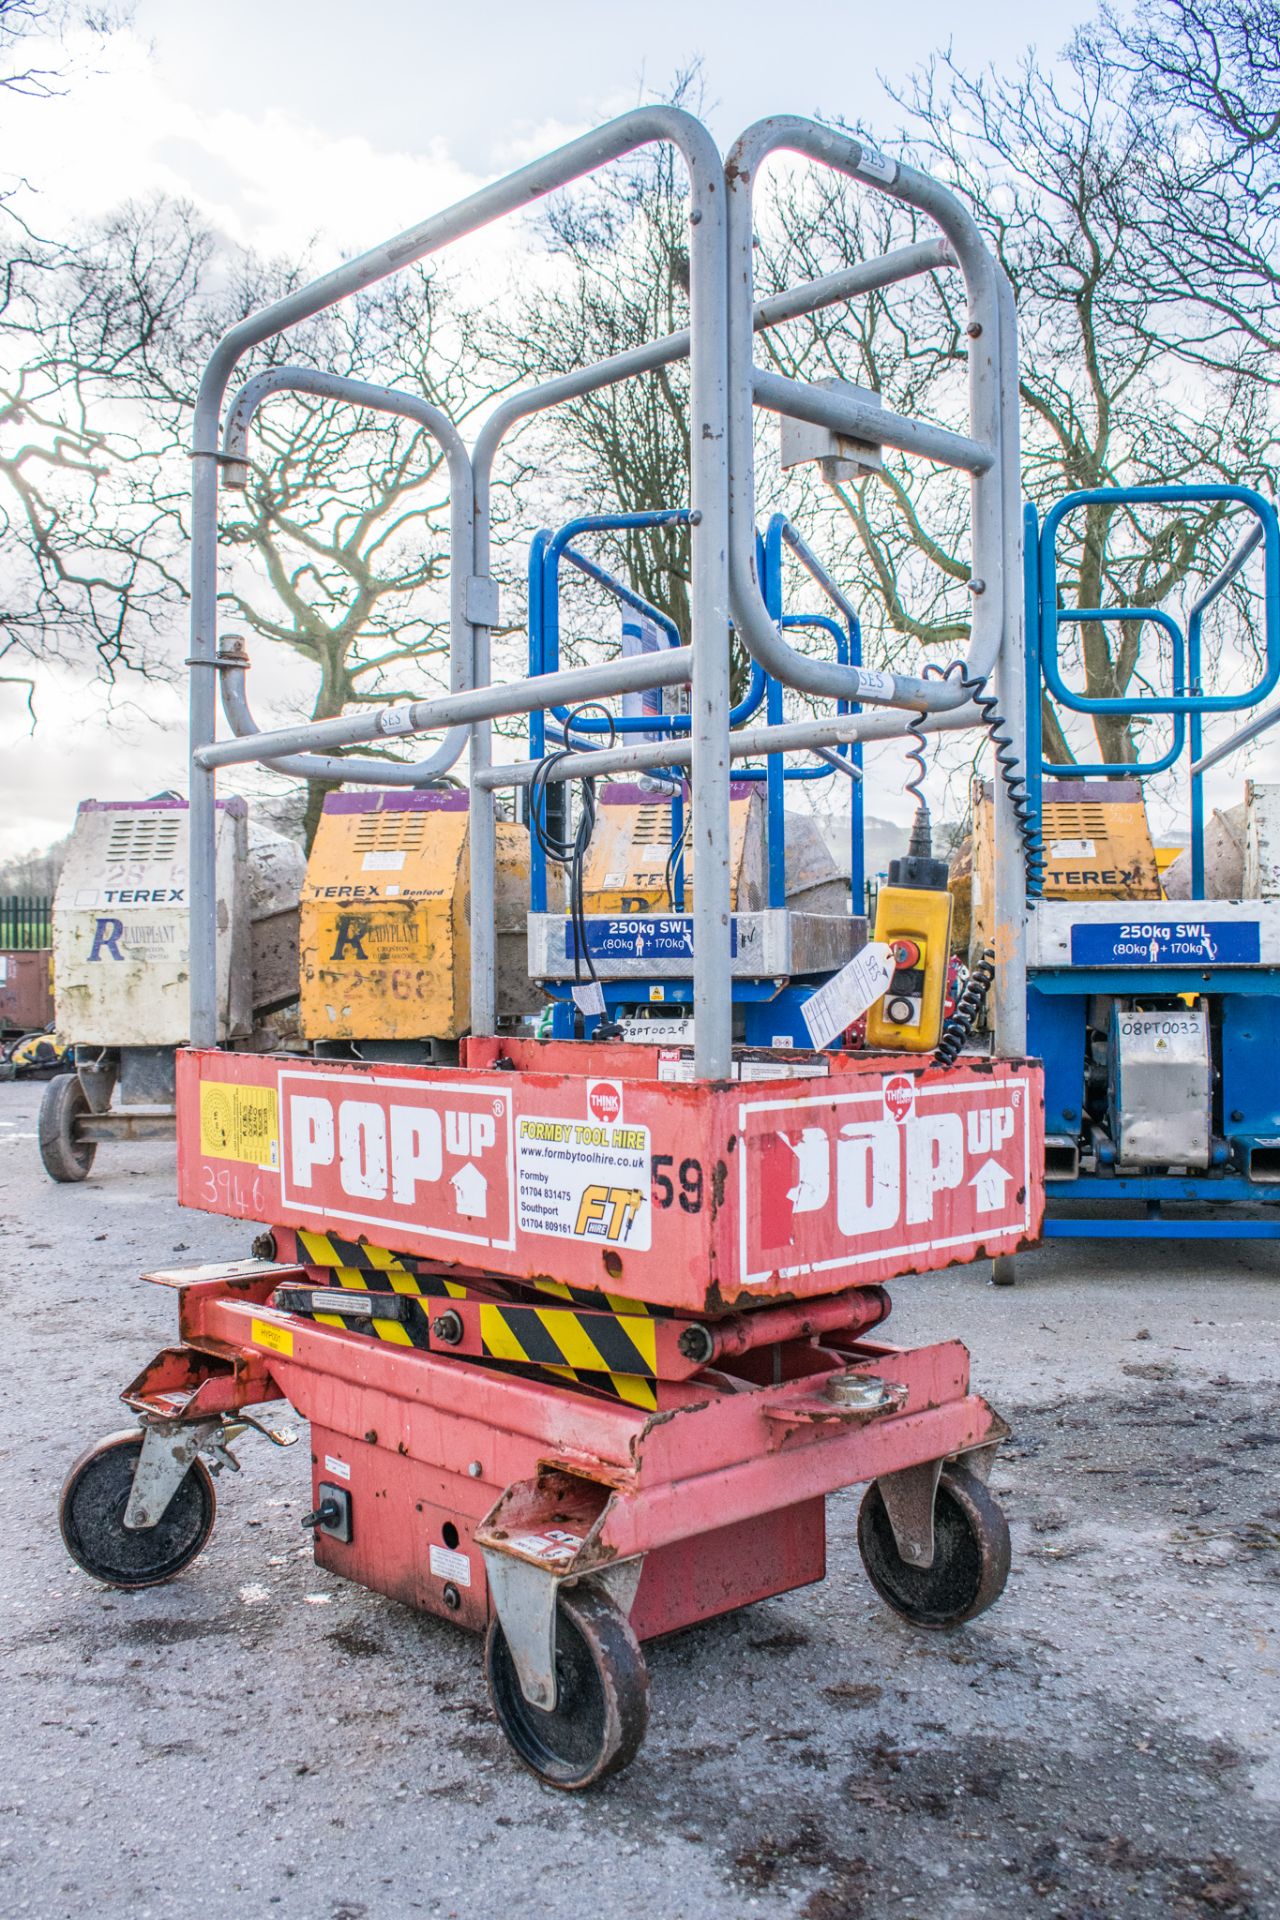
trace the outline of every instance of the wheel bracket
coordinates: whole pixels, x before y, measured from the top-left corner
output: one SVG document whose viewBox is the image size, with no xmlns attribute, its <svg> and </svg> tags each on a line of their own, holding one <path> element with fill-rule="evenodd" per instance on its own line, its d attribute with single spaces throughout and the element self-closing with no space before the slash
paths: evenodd
<svg viewBox="0 0 1280 1920">
<path fill-rule="evenodd" d="M 523 1696 L 531 1705 L 552 1712 L 558 1703 L 555 1665 L 557 1605 L 560 1586 L 588 1585 L 600 1588 L 624 1616 L 628 1616 L 634 1602 L 644 1564 L 644 1554 L 598 1567 L 576 1577 L 570 1567 L 555 1570 L 504 1551 L 481 1545 L 491 1597 L 507 1642 Z"/>
<path fill-rule="evenodd" d="M 136 1531 L 152 1528 L 160 1522 L 199 1452 L 211 1443 L 221 1431 L 221 1418 L 185 1423 L 144 1422 L 142 1428 L 142 1446 L 123 1520 L 125 1529 Z"/>
<path fill-rule="evenodd" d="M 879 1476 L 877 1484 L 890 1524 L 899 1556 L 907 1564 L 925 1571 L 932 1567 L 935 1555 L 934 1514 L 937 1490 L 944 1460 L 938 1459 Z"/>
<path fill-rule="evenodd" d="M 493 1605 L 509 1648 L 519 1685 L 527 1702 L 545 1711 L 553 1711 L 558 1703 L 555 1669 L 557 1595 L 563 1577 L 533 1563 L 485 1546 L 482 1550 Z"/>
</svg>

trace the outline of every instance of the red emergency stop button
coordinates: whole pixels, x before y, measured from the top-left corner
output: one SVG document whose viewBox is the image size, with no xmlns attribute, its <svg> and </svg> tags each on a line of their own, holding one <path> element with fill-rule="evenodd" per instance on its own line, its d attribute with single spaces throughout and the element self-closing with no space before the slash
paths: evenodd
<svg viewBox="0 0 1280 1920">
<path fill-rule="evenodd" d="M 921 957 L 921 949 L 918 943 L 910 939 L 903 938 L 894 942 L 893 951 L 895 966 L 898 970 L 912 969 L 919 965 Z"/>
</svg>

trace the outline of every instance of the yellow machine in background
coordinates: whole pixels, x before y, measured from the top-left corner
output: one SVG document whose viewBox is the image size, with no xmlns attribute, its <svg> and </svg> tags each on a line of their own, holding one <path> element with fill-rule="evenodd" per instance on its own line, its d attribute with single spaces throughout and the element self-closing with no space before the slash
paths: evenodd
<svg viewBox="0 0 1280 1920">
<path fill-rule="evenodd" d="M 1046 780 L 1043 785 L 1044 898 L 1051 900 L 1162 899 L 1163 893 L 1160 869 L 1138 780 Z M 990 908 L 994 890 L 994 830 L 991 782 L 975 782 L 973 797 L 974 843 L 970 953 L 982 953 L 993 938 Z M 953 882 L 959 923 L 963 922 L 963 879 L 959 887 Z"/>
<path fill-rule="evenodd" d="M 469 1030 L 470 913 L 467 795 L 451 790 L 345 791 L 327 796 L 307 867 L 301 902 L 300 989 L 302 1036 L 313 1043 L 390 1043 L 435 1051 L 440 1042 L 449 1046 Z M 529 898 L 528 836 L 520 826 L 498 823 L 498 1012 L 500 1018 L 536 1011 L 542 999 L 528 978 L 526 924 Z"/>
<path fill-rule="evenodd" d="M 584 868 L 584 911 L 590 915 L 671 911 L 673 807 L 665 796 L 649 797 L 642 789 L 620 783 L 604 787 Z M 849 875 L 832 856 L 815 816 L 788 809 L 785 818 L 785 898 L 791 911 L 847 917 L 850 911 Z M 731 788 L 729 836 L 731 910 L 736 913 L 758 912 L 767 905 L 764 795 L 759 785 L 738 781 Z M 687 836 L 682 852 L 686 909 L 691 906 L 696 888 L 692 836 Z"/>
<path fill-rule="evenodd" d="M 608 789 L 598 811 L 584 867 L 583 885 L 584 909 L 588 914 L 634 913 L 670 908 L 673 809 L 669 799 L 641 797 L 636 789 L 615 786 Z M 763 805 L 760 793 L 752 792 L 730 800 L 730 864 L 731 910 L 756 911 L 763 902 L 764 872 Z M 688 836 L 682 852 L 686 905 L 691 905 L 693 894 L 693 837 Z"/>
</svg>

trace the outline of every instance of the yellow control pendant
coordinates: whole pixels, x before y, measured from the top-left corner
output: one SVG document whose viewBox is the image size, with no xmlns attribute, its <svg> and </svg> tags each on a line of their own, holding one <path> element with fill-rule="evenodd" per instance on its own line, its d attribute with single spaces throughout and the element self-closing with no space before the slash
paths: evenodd
<svg viewBox="0 0 1280 1920">
<path fill-rule="evenodd" d="M 895 973 L 882 999 L 869 1010 L 866 1025 L 867 1046 L 923 1052 L 935 1049 L 940 1038 L 949 958 L 952 902 L 949 891 L 889 884 L 881 889 L 877 901 L 874 939 L 894 948 Z"/>
</svg>

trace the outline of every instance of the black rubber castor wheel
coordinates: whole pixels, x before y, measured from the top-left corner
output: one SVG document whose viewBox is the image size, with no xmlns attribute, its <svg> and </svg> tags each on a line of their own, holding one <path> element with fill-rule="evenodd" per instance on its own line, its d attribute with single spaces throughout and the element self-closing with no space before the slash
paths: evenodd
<svg viewBox="0 0 1280 1920">
<path fill-rule="evenodd" d="M 211 1476 L 201 1460 L 194 1461 L 156 1527 L 134 1531 L 124 1528 L 123 1519 L 142 1445 L 142 1436 L 136 1429 L 108 1437 L 84 1453 L 71 1470 L 60 1496 L 59 1521 L 64 1542 L 72 1558 L 94 1578 L 117 1588 L 140 1589 L 166 1583 L 191 1563 L 207 1543 L 215 1518 L 215 1497 Z"/>
<path fill-rule="evenodd" d="M 74 1183 L 84 1180 L 92 1167 L 96 1152 L 96 1143 L 76 1139 L 76 1122 L 90 1111 L 88 1100 L 77 1074 L 66 1073 L 49 1080 L 42 1099 L 38 1121 L 38 1141 L 41 1160 L 49 1177 L 57 1183 Z"/>
<path fill-rule="evenodd" d="M 556 1667 L 557 1705 L 549 1712 L 528 1703 L 521 1690 L 508 1644 L 496 1615 L 490 1623 L 485 1649 L 485 1669 L 492 1705 L 503 1731 L 519 1759 L 544 1782 L 566 1791 L 593 1787 L 630 1764 L 643 1741 L 648 1722 L 650 1686 L 640 1646 L 628 1620 L 605 1594 L 587 1586 L 562 1589 L 558 1598 Z"/>
<path fill-rule="evenodd" d="M 900 1559 L 885 1503 L 875 1482 L 867 1490 L 858 1517 L 858 1544 L 866 1571 L 880 1598 L 913 1625 L 936 1629 L 957 1625 L 985 1611 L 1002 1595 L 1010 1568 L 1010 1540 L 1005 1516 L 985 1485 L 970 1469 L 954 1464 L 943 1468 L 937 1491 L 934 1519 L 935 1551 L 933 1565 L 926 1570 L 912 1566 Z"/>
</svg>

